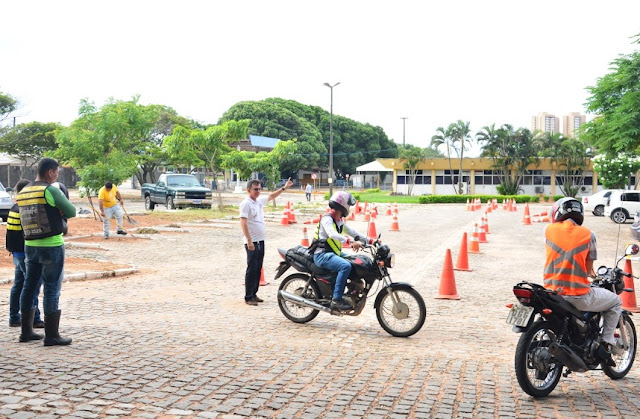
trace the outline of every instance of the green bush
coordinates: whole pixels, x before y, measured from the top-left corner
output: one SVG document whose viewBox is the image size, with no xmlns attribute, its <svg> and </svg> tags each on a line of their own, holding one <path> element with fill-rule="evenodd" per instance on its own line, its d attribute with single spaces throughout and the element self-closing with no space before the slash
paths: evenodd
<svg viewBox="0 0 640 419">
<path fill-rule="evenodd" d="M 551 198 L 555 201 L 557 201 L 565 197 L 563 196 L 565 195 L 555 195 Z"/>
<path fill-rule="evenodd" d="M 419 203 L 423 204 L 434 203 L 466 203 L 467 200 L 472 201 L 478 197 L 484 205 L 487 203 L 489 199 L 496 199 L 500 203 L 506 199 L 515 199 L 517 203 L 538 202 L 538 196 L 524 195 L 446 195 L 430 195 L 428 196 L 422 196 L 418 197 Z"/>
</svg>

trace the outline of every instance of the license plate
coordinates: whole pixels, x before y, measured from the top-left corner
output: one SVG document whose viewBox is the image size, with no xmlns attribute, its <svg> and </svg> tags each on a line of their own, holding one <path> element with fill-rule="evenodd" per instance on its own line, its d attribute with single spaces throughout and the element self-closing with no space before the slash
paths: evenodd
<svg viewBox="0 0 640 419">
<path fill-rule="evenodd" d="M 193 200 L 192 203 L 195 204 L 201 204 L 202 202 L 202 200 Z"/>
<path fill-rule="evenodd" d="M 523 327 L 527 325 L 532 314 L 534 310 L 533 307 L 525 306 L 518 304 L 514 304 L 510 310 L 506 322 L 508 324 Z"/>
</svg>

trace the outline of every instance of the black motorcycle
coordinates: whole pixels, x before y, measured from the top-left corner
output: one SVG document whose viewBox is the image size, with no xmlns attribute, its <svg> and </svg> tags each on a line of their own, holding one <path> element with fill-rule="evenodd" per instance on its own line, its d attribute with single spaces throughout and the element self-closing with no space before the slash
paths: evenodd
<svg viewBox="0 0 640 419">
<path fill-rule="evenodd" d="M 613 366 L 608 365 L 601 349 L 602 318 L 601 313 L 579 311 L 557 293 L 537 284 L 526 282 L 520 282 L 512 289 L 519 303 L 506 305 L 511 308 L 506 322 L 512 325 L 515 332 L 522 333 L 517 346 L 515 356 L 515 370 L 519 385 L 526 393 L 534 397 L 544 397 L 553 391 L 560 379 L 564 365 L 567 371 L 563 374 L 565 378 L 572 372 L 583 372 L 601 368 L 606 375 L 613 379 L 623 378 L 630 370 L 635 360 L 637 339 L 635 326 L 631 319 L 631 313 L 624 309 L 614 334 L 616 343 L 612 350 Z M 629 245 L 625 251 L 625 256 L 619 259 L 614 268 L 600 267 L 597 271 L 597 278 L 592 282 L 592 286 L 604 288 L 616 293 L 635 291 L 624 287 L 623 276 L 632 277 L 617 266 L 624 257 L 637 254 L 639 250 L 638 245 Z"/>
<path fill-rule="evenodd" d="M 407 337 L 417 333 L 423 325 L 426 317 L 426 306 L 421 296 L 410 284 L 392 282 L 388 270 L 394 263 L 394 256 L 387 245 L 383 245 L 377 241 L 372 245 L 365 245 L 362 252 L 347 257 L 353 267 L 347 281 L 344 299 L 351 303 L 351 309 L 344 311 L 331 310 L 331 302 L 336 274 L 318 267 L 313 262 L 313 256 L 306 247 L 298 246 L 287 250 L 277 249 L 283 260 L 278 267 L 275 279 L 280 278 L 290 267 L 294 267 L 298 272 L 285 277 L 278 290 L 278 304 L 283 314 L 294 323 L 305 323 L 311 321 L 321 311 L 334 315 L 344 315 L 357 316 L 362 312 L 368 297 L 372 292 L 373 286 L 378 280 L 383 285 L 374 303 L 378 320 L 383 329 L 395 337 Z"/>
</svg>

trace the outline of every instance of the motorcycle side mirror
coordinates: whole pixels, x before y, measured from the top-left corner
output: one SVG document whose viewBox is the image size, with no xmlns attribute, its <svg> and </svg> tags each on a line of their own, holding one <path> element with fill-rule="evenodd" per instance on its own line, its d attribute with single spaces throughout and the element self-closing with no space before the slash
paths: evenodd
<svg viewBox="0 0 640 419">
<path fill-rule="evenodd" d="M 635 255 L 639 253 L 640 249 L 640 247 L 636 244 L 631 244 L 627 246 L 625 250 L 625 255 L 627 256 L 631 255 Z"/>
</svg>

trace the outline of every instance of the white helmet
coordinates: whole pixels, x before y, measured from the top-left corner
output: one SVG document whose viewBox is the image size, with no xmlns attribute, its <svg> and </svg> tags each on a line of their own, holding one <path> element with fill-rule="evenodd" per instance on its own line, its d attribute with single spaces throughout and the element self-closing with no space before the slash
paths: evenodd
<svg viewBox="0 0 640 419">
<path fill-rule="evenodd" d="M 582 225 L 584 217 L 584 210 L 582 204 L 577 199 L 570 197 L 566 197 L 557 201 L 552 208 L 552 222 L 560 222 L 570 218 L 574 220 L 578 225 Z"/>
<path fill-rule="evenodd" d="M 343 214 L 343 217 L 348 217 L 349 213 L 350 206 L 355 205 L 356 202 L 354 197 L 350 193 L 343 191 L 339 191 L 332 195 L 329 201 L 329 207 L 333 209 L 338 210 Z"/>
</svg>

